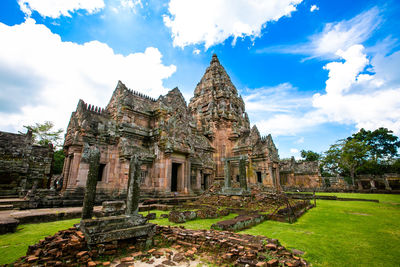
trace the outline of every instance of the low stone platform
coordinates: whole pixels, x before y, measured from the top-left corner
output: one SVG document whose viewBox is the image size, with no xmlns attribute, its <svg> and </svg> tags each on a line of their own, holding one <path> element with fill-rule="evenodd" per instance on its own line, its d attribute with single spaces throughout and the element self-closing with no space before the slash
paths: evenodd
<svg viewBox="0 0 400 267">
<path fill-rule="evenodd" d="M 230 220 L 220 221 L 216 223 L 211 226 L 212 229 L 228 231 L 237 231 L 252 227 L 256 225 L 261 223 L 267 219 L 267 215 L 259 214 L 258 213 L 254 214 L 240 215 Z"/>
<path fill-rule="evenodd" d="M 11 232 L 15 232 L 18 225 L 19 225 L 19 221 L 15 219 L 11 218 L 3 218 L 1 219 L 0 220 L 0 234 L 5 234 Z"/>
<path fill-rule="evenodd" d="M 111 216 L 99 218 L 82 220 L 80 224 L 80 230 L 84 233 L 86 240 L 89 245 L 110 242 L 116 240 L 121 240 L 140 237 L 145 237 L 146 239 L 150 239 L 153 237 L 155 230 L 155 224 L 146 223 L 147 219 L 140 215 L 127 215 Z"/>
</svg>

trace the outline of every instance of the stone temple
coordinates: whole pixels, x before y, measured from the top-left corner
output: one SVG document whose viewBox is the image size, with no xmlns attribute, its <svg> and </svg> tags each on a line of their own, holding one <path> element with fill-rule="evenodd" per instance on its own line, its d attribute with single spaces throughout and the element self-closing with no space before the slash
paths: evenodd
<svg viewBox="0 0 400 267">
<path fill-rule="evenodd" d="M 85 186 L 90 165 L 82 158 L 83 150 L 96 144 L 100 151 L 100 162 L 97 191 L 109 194 L 118 194 L 126 192 L 130 155 L 137 155 L 142 159 L 140 187 L 142 194 L 159 196 L 196 194 L 206 189 L 215 181 L 224 179 L 224 166 L 229 165 L 229 175 L 232 182 L 239 181 L 239 156 L 245 156 L 247 183 L 263 185 L 268 188 L 280 188 L 279 169 L 279 155 L 271 136 L 261 136 L 256 126 L 250 127 L 250 122 L 245 109 L 245 104 L 216 55 L 214 55 L 202 78 L 195 88 L 194 96 L 187 105 L 179 89 L 175 88 L 165 95 L 155 99 L 129 89 L 120 80 L 105 109 L 89 105 L 82 100 L 79 101 L 76 111 L 72 113 L 65 139 L 64 148 L 66 155 L 63 172 L 63 189 L 69 191 L 76 190 Z"/>
</svg>

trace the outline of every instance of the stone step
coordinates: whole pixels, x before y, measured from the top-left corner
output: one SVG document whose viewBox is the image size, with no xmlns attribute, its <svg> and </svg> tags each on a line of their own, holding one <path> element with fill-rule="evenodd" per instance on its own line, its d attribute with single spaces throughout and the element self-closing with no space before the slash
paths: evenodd
<svg viewBox="0 0 400 267">
<path fill-rule="evenodd" d="M 0 205 L 0 211 L 5 210 L 11 210 L 15 207 L 11 204 L 7 204 L 5 205 Z"/>
</svg>

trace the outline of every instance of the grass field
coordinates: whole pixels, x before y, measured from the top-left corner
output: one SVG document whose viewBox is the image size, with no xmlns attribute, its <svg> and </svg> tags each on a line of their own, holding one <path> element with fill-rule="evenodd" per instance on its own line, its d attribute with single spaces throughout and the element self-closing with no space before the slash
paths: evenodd
<svg viewBox="0 0 400 267">
<path fill-rule="evenodd" d="M 318 200 L 316 208 L 310 210 L 294 224 L 287 224 L 271 221 L 267 221 L 250 229 L 241 232 L 243 233 L 265 235 L 271 238 L 277 238 L 285 247 L 294 248 L 307 252 L 304 257 L 315 266 L 399 266 L 400 260 L 400 195 L 356 194 L 338 194 L 326 193 L 326 195 L 336 195 L 340 197 L 351 197 L 356 198 L 379 199 L 380 203 L 354 201 L 350 202 Z"/>
<path fill-rule="evenodd" d="M 282 244 L 289 248 L 295 248 L 306 252 L 304 258 L 315 266 L 399 266 L 400 260 L 400 195 L 319 193 L 327 195 L 335 195 L 339 197 L 347 197 L 373 199 L 378 199 L 381 203 L 353 201 L 349 202 L 341 201 L 317 200 L 317 207 L 310 210 L 294 224 L 290 224 L 272 221 L 268 221 L 242 232 L 250 234 L 266 236 L 279 239 Z M 79 221 L 79 219 L 48 223 L 24 225 L 19 226 L 17 233 L 0 235 L 0 264 L 9 263 L 24 255 L 28 246 L 35 243 L 45 236 L 53 234 L 59 230 L 68 228 Z M 234 213 L 222 218 L 190 221 L 182 225 L 189 229 L 210 229 L 211 224 L 223 219 L 234 218 Z M 163 225 L 179 225 L 171 223 L 167 219 L 156 219 L 151 222 Z M 166 212 L 156 210 L 157 218 L 161 214 Z"/>
<path fill-rule="evenodd" d="M 68 220 L 36 224 L 31 224 L 19 225 L 17 229 L 16 233 L 12 233 L 8 234 L 0 235 L 0 265 L 10 263 L 15 261 L 20 257 L 25 255 L 27 251 L 28 246 L 37 243 L 41 239 L 47 236 L 52 235 L 59 231 L 59 230 L 66 229 L 73 226 L 74 224 L 79 223 L 80 219 L 71 219 L 73 220 Z"/>
</svg>

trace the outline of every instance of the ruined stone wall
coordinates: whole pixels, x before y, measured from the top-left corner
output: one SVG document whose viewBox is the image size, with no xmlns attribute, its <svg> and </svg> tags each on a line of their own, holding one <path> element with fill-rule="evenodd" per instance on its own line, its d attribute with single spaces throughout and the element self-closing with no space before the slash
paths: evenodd
<svg viewBox="0 0 400 267">
<path fill-rule="evenodd" d="M 311 162 L 303 161 L 296 161 L 293 157 L 288 160 L 281 160 L 280 165 L 280 175 L 281 185 L 287 188 L 297 188 L 301 189 L 308 188 L 319 188 L 323 186 L 323 182 L 319 170 L 318 162 L 316 161 Z"/>
<path fill-rule="evenodd" d="M 35 183 L 38 188 L 46 188 L 51 174 L 51 169 L 53 158 L 53 148 L 50 146 L 41 146 L 33 145 L 32 135 L 31 131 L 26 134 L 16 134 L 4 132 L 0 132 L 0 190 L 15 190 L 18 188 L 24 190 L 30 189 Z"/>
</svg>

